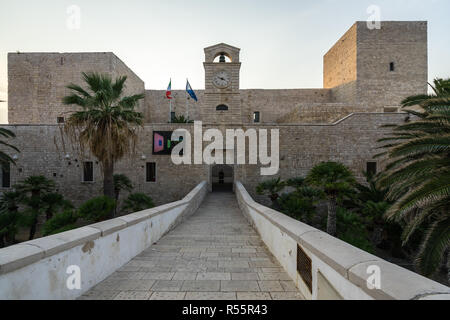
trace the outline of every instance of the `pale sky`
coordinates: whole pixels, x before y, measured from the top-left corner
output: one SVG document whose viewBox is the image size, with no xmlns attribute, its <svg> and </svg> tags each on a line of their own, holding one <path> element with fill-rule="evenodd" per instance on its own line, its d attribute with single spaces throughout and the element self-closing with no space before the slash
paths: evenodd
<svg viewBox="0 0 450 320">
<path fill-rule="evenodd" d="M 427 20 L 429 24 L 429 80 L 438 77 L 450 77 L 450 38 L 447 33 L 450 28 L 450 0 L 302 0 L 189 0 L 94 0 L 0 0 L 0 100 L 7 100 L 7 52 L 113 52 L 120 58 L 144 81 L 147 89 L 165 89 L 172 77 L 172 89 L 184 89 L 187 77 L 194 89 L 204 89 L 203 48 L 222 42 L 241 48 L 241 88 L 322 88 L 322 57 L 356 20 L 366 20 L 370 15 L 366 9 L 371 5 L 377 5 L 381 10 L 381 20 Z M 67 9 L 74 4 L 80 8 L 80 28 L 72 30 L 66 26 L 69 16 Z M 0 123 L 7 122 L 6 103 L 0 102 Z"/>
</svg>

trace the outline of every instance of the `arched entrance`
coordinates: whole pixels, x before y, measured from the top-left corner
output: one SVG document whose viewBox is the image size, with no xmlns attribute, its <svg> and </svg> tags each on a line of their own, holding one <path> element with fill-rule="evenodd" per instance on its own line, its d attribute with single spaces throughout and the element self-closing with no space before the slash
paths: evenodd
<svg viewBox="0 0 450 320">
<path fill-rule="evenodd" d="M 234 174 L 232 165 L 214 165 L 211 170 L 211 176 L 212 192 L 232 192 L 233 190 Z"/>
</svg>

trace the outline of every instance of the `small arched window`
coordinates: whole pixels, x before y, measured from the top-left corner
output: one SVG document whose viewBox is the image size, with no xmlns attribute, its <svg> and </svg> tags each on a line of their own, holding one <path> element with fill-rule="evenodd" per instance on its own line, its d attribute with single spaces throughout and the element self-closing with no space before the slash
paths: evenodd
<svg viewBox="0 0 450 320">
<path fill-rule="evenodd" d="M 220 105 L 219 104 L 216 108 L 216 111 L 228 111 L 228 106 L 227 106 L 223 104 Z"/>
<path fill-rule="evenodd" d="M 395 71 L 395 63 L 394 62 L 390 62 L 390 66 L 389 64 L 390 68 L 391 73 L 392 72 Z"/>
</svg>

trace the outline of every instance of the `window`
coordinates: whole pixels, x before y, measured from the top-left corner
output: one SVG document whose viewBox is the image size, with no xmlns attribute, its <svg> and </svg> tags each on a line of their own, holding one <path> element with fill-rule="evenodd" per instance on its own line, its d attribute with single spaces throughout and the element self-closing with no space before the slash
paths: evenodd
<svg viewBox="0 0 450 320">
<path fill-rule="evenodd" d="M 152 162 L 147 162 L 146 165 L 146 182 L 156 182 L 156 163 Z"/>
<path fill-rule="evenodd" d="M 375 175 L 377 172 L 377 163 L 375 162 L 367 162 L 367 165 L 366 170 L 367 174 L 371 175 Z"/>
<path fill-rule="evenodd" d="M 254 112 L 253 117 L 254 124 L 255 123 L 259 123 L 260 121 L 260 113 L 261 112 L 258 111 Z"/>
<path fill-rule="evenodd" d="M 391 72 L 395 71 L 395 66 L 394 62 L 390 62 L 390 70 Z"/>
<path fill-rule="evenodd" d="M 93 170 L 93 162 L 91 161 L 86 161 L 88 162 L 83 162 L 83 182 L 92 182 L 94 181 Z"/>
<path fill-rule="evenodd" d="M 2 173 L 2 188 L 9 188 L 11 187 L 10 174 L 10 163 L 9 163 L 2 165 L 1 175 Z"/>
<path fill-rule="evenodd" d="M 393 113 L 398 112 L 398 107 L 384 107 L 383 111 L 386 113 Z"/>
<path fill-rule="evenodd" d="M 175 112 L 171 112 L 170 115 L 171 122 L 173 122 L 176 116 Z"/>
<path fill-rule="evenodd" d="M 219 105 L 216 107 L 216 111 L 226 111 L 228 110 L 228 106 L 221 104 L 222 105 Z"/>
<path fill-rule="evenodd" d="M 57 123 L 60 124 L 64 123 L 65 122 L 65 118 L 63 117 L 57 117 Z"/>
</svg>

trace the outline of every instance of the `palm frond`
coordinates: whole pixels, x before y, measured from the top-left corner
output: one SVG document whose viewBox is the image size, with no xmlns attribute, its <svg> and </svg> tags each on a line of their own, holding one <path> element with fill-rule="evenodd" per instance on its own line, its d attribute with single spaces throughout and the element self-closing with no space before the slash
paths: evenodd
<svg viewBox="0 0 450 320">
<path fill-rule="evenodd" d="M 436 272 L 438 268 L 446 250 L 450 245 L 450 217 L 448 214 L 440 217 L 433 223 L 427 231 L 426 235 L 417 257 L 416 262 L 422 274 L 429 276 Z"/>
</svg>

